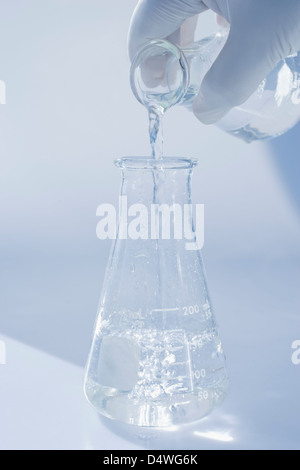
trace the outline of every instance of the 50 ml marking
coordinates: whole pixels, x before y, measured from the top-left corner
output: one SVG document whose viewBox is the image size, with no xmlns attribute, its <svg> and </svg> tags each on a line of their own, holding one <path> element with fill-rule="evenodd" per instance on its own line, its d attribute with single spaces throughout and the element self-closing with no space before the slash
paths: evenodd
<svg viewBox="0 0 300 470">
<path fill-rule="evenodd" d="M 199 392 L 198 393 L 198 398 L 201 402 L 203 400 L 207 400 L 209 398 L 209 394 L 208 391 L 201 391 Z"/>
</svg>

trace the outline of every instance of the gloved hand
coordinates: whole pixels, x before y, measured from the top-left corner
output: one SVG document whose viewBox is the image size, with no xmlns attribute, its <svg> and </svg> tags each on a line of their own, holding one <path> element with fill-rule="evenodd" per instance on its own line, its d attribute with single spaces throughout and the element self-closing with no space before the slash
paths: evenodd
<svg viewBox="0 0 300 470">
<path fill-rule="evenodd" d="M 193 105 L 194 113 L 199 120 L 206 124 L 214 123 L 223 117 L 232 107 L 242 104 L 255 90 L 261 82 L 280 60 L 295 52 L 300 51 L 300 0 L 144 0 L 140 0 L 136 8 L 130 25 L 128 45 L 131 59 L 142 44 L 152 39 L 166 38 L 181 45 L 190 40 L 194 32 L 194 22 L 192 17 L 209 9 L 213 10 L 227 20 L 230 24 L 230 32 L 226 44 L 202 82 L 199 94 L 195 99 Z"/>
</svg>

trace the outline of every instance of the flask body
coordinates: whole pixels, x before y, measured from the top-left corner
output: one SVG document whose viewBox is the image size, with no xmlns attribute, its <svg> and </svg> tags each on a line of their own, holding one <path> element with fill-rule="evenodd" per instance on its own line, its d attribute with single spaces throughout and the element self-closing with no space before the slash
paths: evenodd
<svg viewBox="0 0 300 470">
<path fill-rule="evenodd" d="M 269 139 L 281 135 L 295 125 L 300 120 L 300 51 L 280 61 L 277 65 L 260 84 L 253 94 L 242 104 L 234 108 L 215 125 L 228 133 L 240 138 L 247 142 Z M 190 68 L 190 83 L 181 103 L 191 110 L 193 100 L 199 91 L 203 78 L 217 57 L 226 42 L 229 30 L 225 27 L 212 36 L 197 42 L 190 47 L 182 50 L 186 57 Z"/>
<path fill-rule="evenodd" d="M 208 414 L 223 401 L 227 393 L 228 378 L 222 346 L 208 293 L 201 254 L 197 248 L 196 233 L 192 226 L 190 192 L 190 178 L 194 162 L 184 159 L 164 159 L 159 163 L 149 159 L 143 163 L 124 159 L 119 162 L 123 172 L 123 178 L 121 195 L 123 203 L 126 195 L 126 209 L 129 216 L 127 234 L 119 224 L 106 272 L 92 344 L 85 375 L 85 394 L 90 403 L 101 413 L 110 418 L 141 426 L 170 426 L 197 420 Z M 178 219 L 186 224 L 180 233 Z M 176 222 L 173 235 L 171 219 Z M 189 232 L 188 239 L 183 236 Z M 130 215 L 136 218 L 130 220 Z"/>
</svg>

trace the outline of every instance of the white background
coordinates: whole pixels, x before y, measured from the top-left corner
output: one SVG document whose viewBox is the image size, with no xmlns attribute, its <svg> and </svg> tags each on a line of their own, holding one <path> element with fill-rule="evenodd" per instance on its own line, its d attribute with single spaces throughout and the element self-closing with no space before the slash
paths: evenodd
<svg viewBox="0 0 300 470">
<path fill-rule="evenodd" d="M 0 79 L 6 82 L 8 104 L 0 106 L 0 254 L 1 258 L 0 339 L 13 337 L 12 355 L 7 351 L 9 366 L 0 366 L 1 404 L 0 448 L 36 448 L 85 448 L 83 441 L 74 436 L 82 427 L 82 422 L 74 419 L 73 412 L 80 402 L 86 410 L 81 388 L 82 370 L 87 356 L 110 243 L 96 239 L 96 207 L 102 203 L 117 203 L 120 175 L 113 163 L 114 158 L 126 155 L 149 155 L 146 112 L 136 101 L 130 90 L 126 37 L 135 0 L 108 2 L 101 0 L 12 0 L 8 2 L 0 0 Z M 293 341 L 300 338 L 299 296 L 300 252 L 299 125 L 284 136 L 265 143 L 246 144 L 214 127 L 203 126 L 187 111 L 178 107 L 168 112 L 165 119 L 165 155 L 199 158 L 199 166 L 193 177 L 193 202 L 205 204 L 205 246 L 203 252 L 209 286 L 226 352 L 231 382 L 231 393 L 221 409 L 192 431 L 194 437 L 184 440 L 180 431 L 170 439 L 151 439 L 142 444 L 116 424 L 94 421 L 93 410 L 82 411 L 85 420 L 92 413 L 93 419 L 87 421 L 92 448 L 133 448 L 141 446 L 153 448 L 164 443 L 169 448 L 247 447 L 299 448 L 300 386 L 300 367 L 291 363 Z M 53 416 L 59 415 L 69 436 L 67 441 L 54 439 L 59 424 L 41 413 L 44 404 L 24 399 L 37 385 L 41 370 L 54 370 L 46 402 Z M 210 15 L 203 15 L 203 33 L 211 30 L 213 21 Z M 35 416 L 39 424 L 37 433 L 27 422 Z M 61 378 L 58 364 L 62 364 L 65 388 L 61 389 Z M 8 422 L 21 433 L 6 433 Z M 11 391 L 19 386 L 25 391 L 17 397 Z M 109 442 L 102 438 L 110 425 Z M 28 377 L 23 372 L 21 384 L 18 375 L 29 368 Z M 6 409 L 18 410 L 8 415 Z M 27 414 L 19 412 L 27 407 Z"/>
</svg>

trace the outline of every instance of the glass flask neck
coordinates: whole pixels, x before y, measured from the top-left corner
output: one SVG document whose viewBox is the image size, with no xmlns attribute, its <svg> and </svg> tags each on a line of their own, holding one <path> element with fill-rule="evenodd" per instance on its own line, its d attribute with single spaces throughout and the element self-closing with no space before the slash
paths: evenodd
<svg viewBox="0 0 300 470">
<path fill-rule="evenodd" d="M 166 40 L 154 40 L 145 44 L 137 53 L 132 62 L 130 72 L 130 82 L 133 93 L 139 102 L 148 108 L 160 106 L 164 111 L 174 105 L 181 102 L 188 89 L 190 80 L 190 71 L 189 64 L 183 52 L 180 48 Z"/>
<path fill-rule="evenodd" d="M 115 161 L 116 166 L 122 169 L 122 179 L 121 196 L 127 195 L 128 200 L 128 204 L 133 204 L 142 203 L 147 206 L 157 203 L 168 204 L 170 205 L 175 203 L 188 204 L 190 200 L 190 188 L 192 172 L 198 161 L 190 159 L 166 157 L 160 160 L 156 160 L 151 158 L 131 157 L 126 157 Z"/>
</svg>

